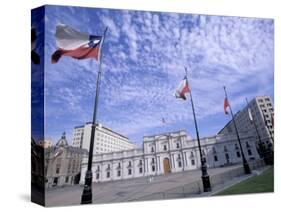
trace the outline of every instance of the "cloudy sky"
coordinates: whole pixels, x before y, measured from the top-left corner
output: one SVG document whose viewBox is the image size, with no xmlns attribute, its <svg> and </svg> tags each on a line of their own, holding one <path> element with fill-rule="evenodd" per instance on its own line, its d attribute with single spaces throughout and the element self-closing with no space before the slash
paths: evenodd
<svg viewBox="0 0 281 212">
<path fill-rule="evenodd" d="M 142 136 L 184 129 L 194 138 L 195 132 L 190 102 L 176 99 L 173 95 L 177 86 L 184 76 L 184 66 L 188 67 L 188 76 L 193 95 L 196 113 L 201 137 L 215 134 L 229 121 L 230 117 L 224 115 L 223 110 L 224 91 L 223 86 L 227 87 L 230 102 L 235 112 L 247 105 L 244 98 L 250 99 L 258 95 L 270 95 L 273 99 L 274 55 L 274 22 L 268 19 L 229 17 L 185 14 L 99 9 L 93 9 L 74 7 L 62 7 L 48 6 L 46 10 L 45 53 L 45 96 L 46 137 L 56 141 L 65 130 L 68 140 L 72 141 L 73 128 L 92 119 L 94 96 L 98 65 L 95 60 L 88 59 L 79 61 L 65 56 L 56 64 L 51 64 L 51 55 L 56 49 L 54 33 L 57 24 L 65 24 L 79 31 L 100 36 L 107 25 L 109 29 L 103 48 L 102 80 L 97 120 L 102 124 L 129 137 L 133 142 L 142 143 Z M 162 118 L 166 119 L 166 124 L 162 124 Z"/>
</svg>

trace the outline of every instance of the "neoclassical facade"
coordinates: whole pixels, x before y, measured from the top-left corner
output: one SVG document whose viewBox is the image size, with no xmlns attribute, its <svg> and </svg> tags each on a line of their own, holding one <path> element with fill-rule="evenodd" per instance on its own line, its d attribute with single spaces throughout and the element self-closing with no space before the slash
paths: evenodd
<svg viewBox="0 0 281 212">
<path fill-rule="evenodd" d="M 197 169 L 201 167 L 199 151 L 196 139 L 190 140 L 184 130 L 180 130 L 180 131 L 151 136 L 144 137 L 142 148 L 137 148 L 130 150 L 99 154 L 95 154 L 93 157 L 92 172 L 93 170 L 93 182 L 101 182 L 134 178 L 147 176 L 160 175 Z M 220 167 L 243 162 L 236 135 L 227 135 L 218 135 L 210 137 L 206 137 L 201 139 L 202 152 L 207 162 L 207 167 Z M 240 134 L 244 154 L 247 160 L 254 160 L 260 158 L 256 148 L 255 140 L 256 138 L 248 134 Z M 87 157 L 82 160 L 81 179 L 80 183 L 84 183 L 85 174 L 87 167 Z"/>
</svg>

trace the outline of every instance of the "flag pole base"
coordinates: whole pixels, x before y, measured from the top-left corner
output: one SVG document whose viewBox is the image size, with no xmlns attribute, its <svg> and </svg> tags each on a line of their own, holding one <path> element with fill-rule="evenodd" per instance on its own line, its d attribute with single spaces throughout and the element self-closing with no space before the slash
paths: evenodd
<svg viewBox="0 0 281 212">
<path fill-rule="evenodd" d="M 248 163 L 246 161 L 242 163 L 244 164 L 243 165 L 245 174 L 251 174 L 251 170 Z"/>
<path fill-rule="evenodd" d="M 206 192 L 210 192 L 212 190 L 211 187 L 209 175 L 204 176 L 200 177 L 202 178 L 203 187 L 203 191 Z"/>
<path fill-rule="evenodd" d="M 207 167 L 205 161 L 201 161 L 202 165 L 201 169 L 202 171 L 202 178 L 201 176 L 203 187 L 203 191 L 205 192 L 209 192 L 211 191 L 211 187 L 210 178 L 207 171 Z"/>
<path fill-rule="evenodd" d="M 91 204 L 92 202 L 92 173 L 89 169 L 86 173 L 85 179 L 85 183 L 81 199 L 81 204 Z"/>
</svg>

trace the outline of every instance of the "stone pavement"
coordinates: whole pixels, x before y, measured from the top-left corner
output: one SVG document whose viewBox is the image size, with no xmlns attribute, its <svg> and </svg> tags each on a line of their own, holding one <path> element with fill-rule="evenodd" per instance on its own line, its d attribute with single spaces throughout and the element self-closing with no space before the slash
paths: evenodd
<svg viewBox="0 0 281 212">
<path fill-rule="evenodd" d="M 110 203 L 123 202 L 139 200 L 143 200 L 143 197 L 147 197 L 152 194 L 164 192 L 171 189 L 196 182 L 201 179 L 201 170 L 192 170 L 178 173 L 174 173 L 158 176 L 154 176 L 152 180 L 148 177 L 137 178 L 128 180 L 114 181 L 110 182 L 98 183 L 93 184 L 93 204 Z M 81 195 L 83 188 L 81 185 L 75 185 L 75 186 L 60 188 L 56 188 L 46 191 L 46 206 L 52 206 L 75 205 L 80 204 Z M 220 168 L 207 169 L 210 176 L 218 175 L 219 174 L 229 172 L 242 166 L 240 165 L 236 165 L 232 166 Z"/>
</svg>

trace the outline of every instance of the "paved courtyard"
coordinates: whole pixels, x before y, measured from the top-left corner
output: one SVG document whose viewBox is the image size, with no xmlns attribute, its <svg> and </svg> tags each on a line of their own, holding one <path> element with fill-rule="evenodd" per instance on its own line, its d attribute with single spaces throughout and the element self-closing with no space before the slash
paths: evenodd
<svg viewBox="0 0 281 212">
<path fill-rule="evenodd" d="M 198 181 L 201 177 L 201 170 L 191 170 L 193 171 L 188 171 L 158 176 L 154 176 L 152 180 L 150 177 L 145 177 L 127 180 L 99 183 L 93 184 L 93 203 L 95 204 L 110 203 L 140 200 L 144 197 L 148 196 L 155 193 L 162 192 L 188 184 Z M 75 186 L 60 188 L 56 188 L 46 191 L 46 206 L 51 206 L 74 205 L 80 204 L 80 200 L 83 187 L 80 185 L 75 185 Z M 226 172 L 236 169 L 242 165 L 236 165 L 227 167 L 209 169 L 208 172 L 210 176 L 211 176 Z"/>
</svg>

